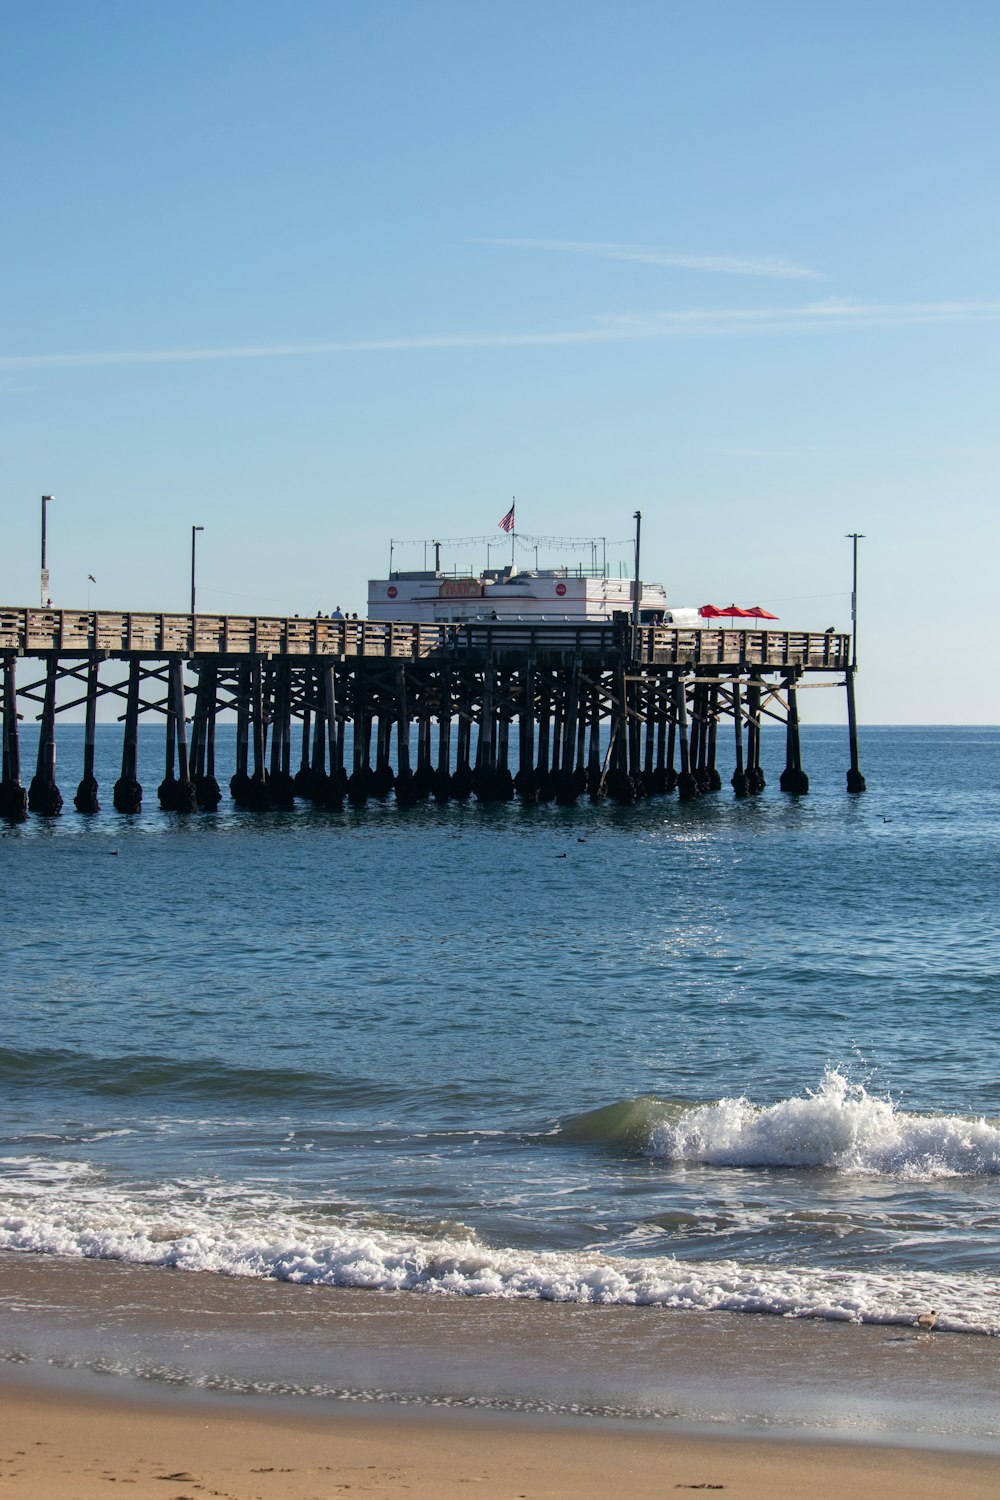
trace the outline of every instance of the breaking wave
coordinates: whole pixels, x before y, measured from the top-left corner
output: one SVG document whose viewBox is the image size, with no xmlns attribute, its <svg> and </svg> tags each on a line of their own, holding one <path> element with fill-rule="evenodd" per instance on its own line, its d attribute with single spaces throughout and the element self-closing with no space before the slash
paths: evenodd
<svg viewBox="0 0 1000 1500">
<path fill-rule="evenodd" d="M 820 1087 L 765 1107 L 741 1096 L 704 1103 L 637 1098 L 570 1120 L 563 1133 L 570 1139 L 601 1140 L 626 1146 L 653 1157 L 683 1163 L 752 1168 L 822 1169 L 856 1175 L 882 1175 L 907 1180 L 1000 1174 L 1000 1125 L 983 1118 L 905 1112 L 890 1100 L 878 1098 L 834 1068 L 826 1071 Z"/>
</svg>

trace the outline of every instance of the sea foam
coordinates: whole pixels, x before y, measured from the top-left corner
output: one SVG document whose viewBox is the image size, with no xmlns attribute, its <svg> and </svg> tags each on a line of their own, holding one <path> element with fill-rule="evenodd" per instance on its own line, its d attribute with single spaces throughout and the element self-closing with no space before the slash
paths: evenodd
<svg viewBox="0 0 1000 1500">
<path fill-rule="evenodd" d="M 1000 1126 L 989 1121 L 953 1115 L 927 1115 L 904 1112 L 890 1100 L 879 1099 L 835 1069 L 827 1069 L 819 1089 L 763 1107 L 742 1096 L 662 1111 L 658 1121 L 650 1110 L 646 1152 L 652 1157 L 722 1166 L 823 1169 L 858 1175 L 883 1175 L 912 1180 L 952 1176 L 1000 1174 Z"/>
<path fill-rule="evenodd" d="M 16 1190 L 0 1195 L 0 1250 L 116 1260 L 238 1277 L 263 1278 L 310 1285 L 510 1299 L 652 1306 L 679 1310 L 749 1312 L 805 1318 L 911 1325 L 930 1305 L 940 1310 L 939 1328 L 1000 1335 L 1000 1287 L 994 1279 L 965 1274 L 867 1269 L 853 1270 L 742 1263 L 731 1260 L 692 1261 L 663 1256 L 638 1259 L 589 1251 L 538 1251 L 484 1244 L 470 1231 L 428 1235 L 373 1226 L 351 1218 L 308 1219 L 276 1196 L 216 1190 L 214 1183 L 162 1185 L 146 1192 L 98 1182 L 99 1174 L 66 1174 L 57 1185 L 46 1162 L 32 1185 L 30 1163 L 24 1159 Z"/>
</svg>

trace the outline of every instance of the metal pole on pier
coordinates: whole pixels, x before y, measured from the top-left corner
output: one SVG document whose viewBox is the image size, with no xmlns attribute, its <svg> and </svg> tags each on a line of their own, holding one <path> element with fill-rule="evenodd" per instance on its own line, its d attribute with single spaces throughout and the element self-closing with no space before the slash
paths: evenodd
<svg viewBox="0 0 1000 1500">
<path fill-rule="evenodd" d="M 193 619 L 195 614 L 196 598 L 196 534 L 204 530 L 203 526 L 192 525 L 191 532 L 191 577 L 190 600 L 190 612 Z"/>
<path fill-rule="evenodd" d="M 42 495 L 41 500 L 41 560 L 40 583 L 40 603 L 42 608 L 46 607 L 49 595 L 49 572 L 47 568 L 46 546 L 47 542 L 47 518 L 46 509 L 48 504 L 55 498 L 51 495 Z"/>
<path fill-rule="evenodd" d="M 635 572 L 633 590 L 632 629 L 632 659 L 637 659 L 639 651 L 640 599 L 641 590 L 640 573 L 641 511 L 637 510 L 634 515 L 636 525 L 635 536 Z"/>
<path fill-rule="evenodd" d="M 864 534 L 856 533 L 847 534 L 847 539 L 852 540 L 853 565 L 852 576 L 851 609 L 852 633 L 852 651 L 851 672 L 857 671 L 857 593 L 858 571 L 858 541 L 864 538 Z"/>
</svg>

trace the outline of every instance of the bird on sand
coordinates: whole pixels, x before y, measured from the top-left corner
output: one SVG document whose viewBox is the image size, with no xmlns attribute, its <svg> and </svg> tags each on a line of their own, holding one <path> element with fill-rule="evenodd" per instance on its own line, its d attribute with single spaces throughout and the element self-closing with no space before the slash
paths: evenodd
<svg viewBox="0 0 1000 1500">
<path fill-rule="evenodd" d="M 930 1333 L 935 1328 L 938 1318 L 938 1311 L 933 1309 L 928 1312 L 922 1313 L 916 1320 L 917 1326 L 921 1331 Z"/>
</svg>

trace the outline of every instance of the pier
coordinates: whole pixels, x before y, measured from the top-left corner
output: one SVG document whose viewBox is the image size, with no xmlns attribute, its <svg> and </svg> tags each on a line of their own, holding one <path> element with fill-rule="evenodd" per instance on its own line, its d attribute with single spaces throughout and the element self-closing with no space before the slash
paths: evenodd
<svg viewBox="0 0 1000 1500">
<path fill-rule="evenodd" d="M 738 799 L 764 790 L 759 743 L 764 722 L 783 725 L 786 754 L 779 789 L 794 796 L 809 792 L 799 733 L 799 692 L 811 686 L 845 690 L 848 733 L 847 791 L 865 791 L 859 760 L 851 637 L 845 633 L 593 623 L 406 623 L 356 620 L 0 608 L 0 670 L 2 674 L 2 763 L 0 817 L 57 816 L 65 804 L 55 776 L 58 716 L 84 709 L 84 760 L 72 803 L 80 814 L 101 810 L 94 760 L 98 701 L 116 697 L 122 729 L 121 773 L 112 790 L 112 805 L 121 814 L 137 813 L 146 794 L 138 779 L 138 732 L 143 715 L 164 720 L 164 776 L 156 791 L 161 807 L 180 814 L 219 807 L 222 775 L 236 804 L 260 811 L 293 806 L 297 797 L 332 808 L 393 795 L 402 806 L 426 799 L 549 800 L 569 806 L 582 797 L 628 804 L 656 794 L 691 800 L 723 789 L 722 759 L 734 766 L 727 782 Z M 40 723 L 36 762 L 26 788 L 18 726 L 31 713 Z M 216 727 L 220 713 L 236 716 L 234 766 L 216 765 Z"/>
</svg>

